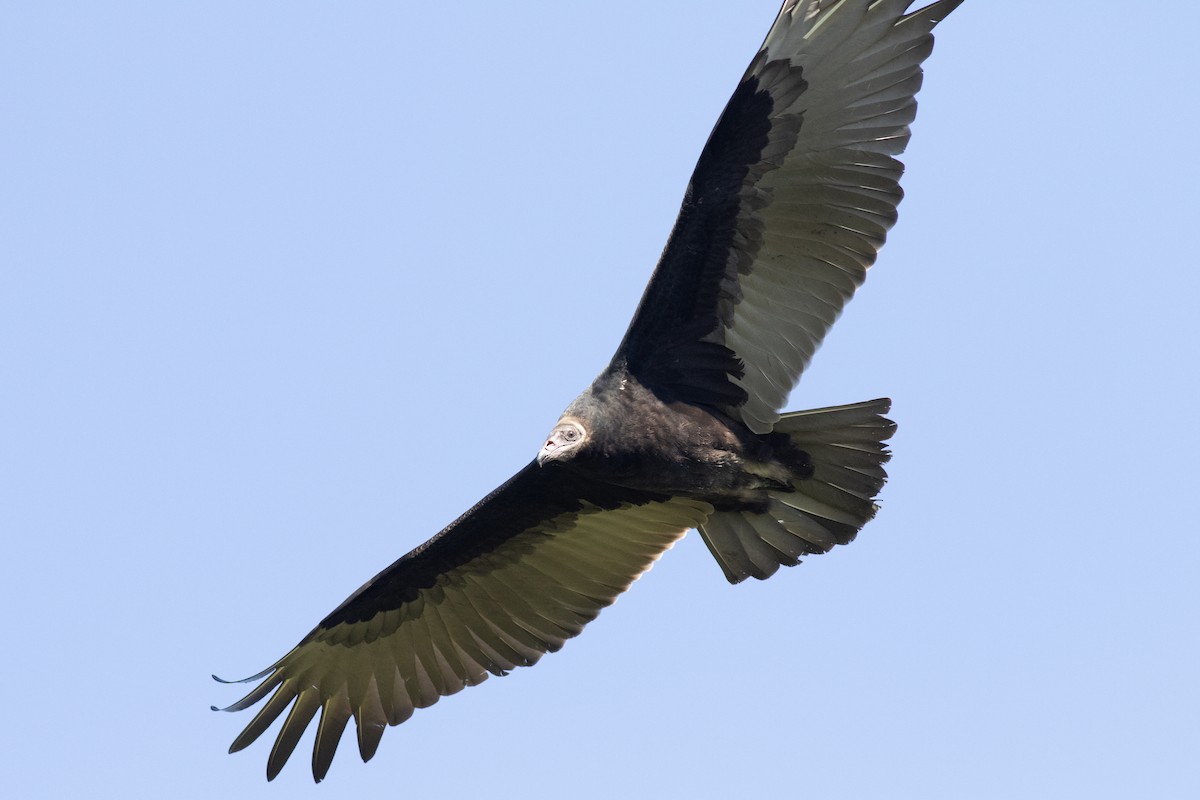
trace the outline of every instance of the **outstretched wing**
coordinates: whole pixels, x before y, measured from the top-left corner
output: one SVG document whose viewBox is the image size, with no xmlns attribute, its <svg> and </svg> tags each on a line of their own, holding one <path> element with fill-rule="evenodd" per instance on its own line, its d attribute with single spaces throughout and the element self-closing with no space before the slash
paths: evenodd
<svg viewBox="0 0 1200 800">
<path fill-rule="evenodd" d="M 962 1 L 944 0 L 907 14 L 911 0 L 788 0 L 709 137 L 689 184 L 677 222 L 615 360 L 644 383 L 689 401 L 721 407 L 757 432 L 766 432 L 833 322 L 864 278 L 896 217 L 903 165 L 893 157 L 906 149 L 922 77 L 921 64 L 933 48 L 932 28 Z"/>
<path fill-rule="evenodd" d="M 364 761 L 373 757 L 385 727 L 406 721 L 414 710 L 519 666 L 530 666 L 577 634 L 690 528 L 697 527 L 713 510 L 707 503 L 590 484 L 556 468 L 539 468 L 534 462 L 433 538 L 394 563 L 351 596 L 276 664 L 246 681 L 263 681 L 226 711 L 242 711 L 271 696 L 229 748 L 233 753 L 252 743 L 290 706 L 268 760 L 267 779 L 276 777 L 311 721 L 320 713 L 312 760 L 313 778 L 323 780 L 350 717 L 355 719 L 360 753 Z"/>
</svg>

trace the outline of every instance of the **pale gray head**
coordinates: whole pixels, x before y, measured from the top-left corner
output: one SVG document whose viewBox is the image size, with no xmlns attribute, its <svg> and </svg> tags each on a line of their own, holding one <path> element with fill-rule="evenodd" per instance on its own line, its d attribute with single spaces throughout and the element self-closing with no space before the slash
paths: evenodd
<svg viewBox="0 0 1200 800">
<path fill-rule="evenodd" d="M 544 465 L 549 462 L 570 459 L 589 438 L 588 431 L 580 419 L 564 415 L 549 434 L 537 457 L 538 465 Z"/>
</svg>

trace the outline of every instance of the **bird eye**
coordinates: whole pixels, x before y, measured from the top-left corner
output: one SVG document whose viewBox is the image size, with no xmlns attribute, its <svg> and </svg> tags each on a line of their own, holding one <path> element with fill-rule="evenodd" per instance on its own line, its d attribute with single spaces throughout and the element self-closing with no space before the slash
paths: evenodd
<svg viewBox="0 0 1200 800">
<path fill-rule="evenodd" d="M 579 438 L 579 434 L 578 430 L 572 427 L 569 427 L 564 430 L 563 436 L 565 441 L 570 442 L 574 442 Z"/>
</svg>

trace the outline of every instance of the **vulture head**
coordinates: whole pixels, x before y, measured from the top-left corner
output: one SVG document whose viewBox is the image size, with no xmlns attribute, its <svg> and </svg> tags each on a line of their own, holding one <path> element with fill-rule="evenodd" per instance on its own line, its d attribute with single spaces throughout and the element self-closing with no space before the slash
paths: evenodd
<svg viewBox="0 0 1200 800">
<path fill-rule="evenodd" d="M 589 438 L 587 430 L 580 420 L 572 416 L 564 415 L 549 434 L 537 457 L 538 466 L 543 466 L 548 463 L 572 458 Z"/>
</svg>

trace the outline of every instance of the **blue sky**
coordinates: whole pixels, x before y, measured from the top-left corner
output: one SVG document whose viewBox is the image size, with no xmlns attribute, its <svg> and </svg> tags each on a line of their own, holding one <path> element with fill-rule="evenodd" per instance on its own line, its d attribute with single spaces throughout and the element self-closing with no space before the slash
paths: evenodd
<svg viewBox="0 0 1200 800">
<path fill-rule="evenodd" d="M 608 361 L 653 267 L 701 144 L 776 12 L 778 2 L 461 3 L 22 3 L 0 12 L 0 507 L 8 630 L 0 671 L 7 694 L 0 768 L 11 796 L 332 797 L 384 792 L 433 797 L 796 796 L 830 798 L 1194 797 L 1199 794 L 1198 491 L 1196 209 L 1195 4 L 1169 1 L 1136 14 L 1128 4 L 969 1 L 940 27 L 909 152 L 900 225 L 788 405 L 796 409 L 891 395 L 899 427 L 882 512 L 853 545 L 762 582 L 730 587 L 693 533 L 561 654 L 445 701 L 386 734 L 376 759 L 364 767 L 347 739 L 326 783 L 314 788 L 306 769 L 308 738 L 275 785 L 263 783 L 266 743 L 231 757 L 224 750 L 248 717 L 210 713 L 239 696 L 207 676 L 244 677 L 273 662 L 366 578 L 438 530 L 530 459 L 560 411 Z"/>
</svg>

